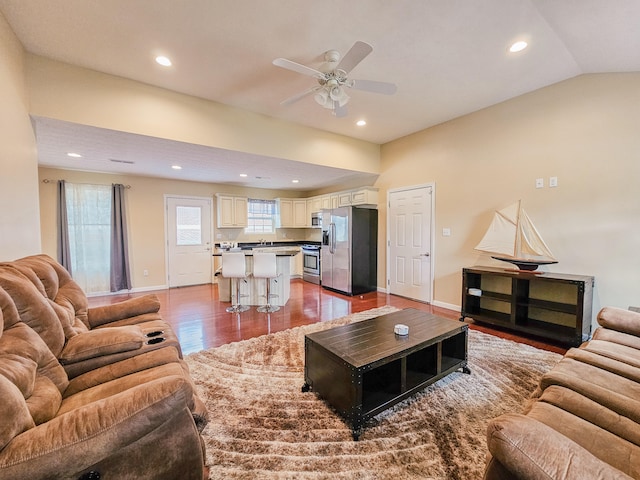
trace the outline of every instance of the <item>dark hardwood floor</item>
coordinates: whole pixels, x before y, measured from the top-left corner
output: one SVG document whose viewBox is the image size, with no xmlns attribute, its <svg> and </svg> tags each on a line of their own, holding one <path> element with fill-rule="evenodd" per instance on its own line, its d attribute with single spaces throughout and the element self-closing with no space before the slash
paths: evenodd
<svg viewBox="0 0 640 480">
<path fill-rule="evenodd" d="M 291 282 L 291 296 L 286 306 L 271 314 L 260 313 L 254 308 L 241 314 L 230 314 L 224 310 L 230 305 L 219 301 L 217 285 L 203 285 L 168 289 L 151 292 L 102 296 L 89 298 L 89 307 L 109 304 L 154 292 L 159 297 L 161 304 L 160 315 L 172 326 L 178 337 L 185 354 L 298 326 L 335 319 L 350 314 L 386 305 L 402 308 L 414 308 L 454 320 L 459 320 L 460 312 L 437 307 L 396 296 L 374 292 L 358 296 L 351 297 L 331 292 L 316 285 L 298 279 Z M 470 328 L 475 329 L 559 353 L 566 353 L 566 348 L 477 324 L 471 324 Z"/>
</svg>

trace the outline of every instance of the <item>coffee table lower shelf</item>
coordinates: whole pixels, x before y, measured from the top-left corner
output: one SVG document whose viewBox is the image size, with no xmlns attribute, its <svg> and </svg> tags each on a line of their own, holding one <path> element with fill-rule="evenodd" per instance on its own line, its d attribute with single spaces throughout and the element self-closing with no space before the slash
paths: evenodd
<svg viewBox="0 0 640 480">
<path fill-rule="evenodd" d="M 326 401 L 345 421 L 351 428 L 354 440 L 358 440 L 367 420 L 418 392 L 447 375 L 459 370 L 465 373 L 470 373 L 467 363 L 468 325 L 410 309 L 305 336 L 305 382 L 301 391 L 313 391 Z M 409 324 L 410 332 L 408 337 L 399 337 L 392 332 L 394 323 Z"/>
</svg>

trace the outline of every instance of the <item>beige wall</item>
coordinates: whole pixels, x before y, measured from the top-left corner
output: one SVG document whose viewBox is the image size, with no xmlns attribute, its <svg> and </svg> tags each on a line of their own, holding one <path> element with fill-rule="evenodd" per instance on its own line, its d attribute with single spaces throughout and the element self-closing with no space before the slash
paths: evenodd
<svg viewBox="0 0 640 480">
<path fill-rule="evenodd" d="M 0 261 L 5 261 L 40 252 L 40 235 L 38 201 L 37 168 L 37 159 L 35 141 L 28 113 L 28 97 L 24 82 L 24 50 L 0 12 L 0 169 L 2 173 L 0 177 Z"/>
<path fill-rule="evenodd" d="M 46 168 L 39 168 L 42 241 L 42 251 L 56 258 L 57 245 L 56 234 L 56 200 L 57 194 L 56 181 L 62 179 L 72 183 L 88 183 L 109 185 L 113 183 L 121 183 L 132 187 L 126 190 L 127 218 L 129 229 L 129 250 L 133 290 L 142 290 L 165 287 L 167 283 L 167 275 L 165 262 L 165 195 L 205 197 L 213 199 L 212 225 L 216 223 L 215 202 L 215 193 L 225 193 L 267 199 L 295 196 L 298 192 L 246 188 L 193 182 L 167 180 L 148 177 L 113 175 Z M 320 232 L 316 229 L 278 229 L 274 235 L 245 235 L 242 229 L 218 229 L 214 227 L 214 242 L 225 240 L 253 242 L 262 239 L 270 241 L 307 240 L 320 240 Z M 148 270 L 149 276 L 143 276 L 143 270 Z"/>
<path fill-rule="evenodd" d="M 377 174 L 380 167 L 380 149 L 379 145 L 294 124 L 190 96 L 32 55 L 27 55 L 27 82 L 31 98 L 30 114 L 115 130 L 238 151 Z"/>
<path fill-rule="evenodd" d="M 640 225 L 640 203 L 636 188 L 640 177 L 640 136 L 636 134 L 640 119 L 640 73 L 586 75 L 554 85 L 384 145 L 381 149 L 375 145 L 298 126 L 131 81 L 26 55 L 5 21 L 0 16 L 0 78 L 1 120 L 0 167 L 11 175 L 2 174 L 0 215 L 2 259 L 9 259 L 40 251 L 40 217 L 42 221 L 42 251 L 55 255 L 53 184 L 37 184 L 36 150 L 28 113 L 96 126 L 339 167 L 382 174 L 377 183 L 383 199 L 388 189 L 435 182 L 435 304 L 460 305 L 461 269 L 468 265 L 496 263 L 473 249 L 489 223 L 493 210 L 520 198 L 560 263 L 548 270 L 596 276 L 595 310 L 604 305 L 626 306 L 639 303 L 636 285 L 640 284 Z M 133 185 L 128 192 L 132 235 L 134 284 L 138 287 L 164 284 L 163 212 L 161 207 L 164 193 L 213 196 L 217 186 L 137 177 L 121 178 L 41 169 L 40 176 L 95 183 L 121 182 Z M 385 284 L 386 209 L 381 201 L 379 286 Z M 549 176 L 558 176 L 559 187 L 548 188 Z M 534 189 L 535 178 L 545 179 L 545 189 Z M 149 267 L 149 278 L 139 278 L 139 270 Z M 451 228 L 451 237 L 441 237 L 443 227 Z M 24 83 L 23 70 L 26 61 L 27 90 Z"/>
<path fill-rule="evenodd" d="M 494 210 L 519 199 L 560 263 L 546 268 L 550 271 L 595 276 L 594 310 L 608 304 L 623 307 L 640 304 L 638 290 L 640 283 L 640 136 L 640 73 L 586 75 L 557 84 L 389 143 L 382 147 L 382 171 L 377 184 L 383 197 L 388 189 L 435 181 L 435 303 L 458 306 L 461 302 L 461 268 L 474 265 L 500 265 L 487 255 L 473 250 L 489 225 Z M 386 249 L 386 209 L 381 204 L 380 265 L 379 285 L 384 285 Z M 558 176 L 558 188 L 548 188 L 550 176 Z M 544 178 L 545 188 L 535 189 L 535 178 Z M 442 237 L 442 228 L 451 228 L 451 237 Z"/>
</svg>

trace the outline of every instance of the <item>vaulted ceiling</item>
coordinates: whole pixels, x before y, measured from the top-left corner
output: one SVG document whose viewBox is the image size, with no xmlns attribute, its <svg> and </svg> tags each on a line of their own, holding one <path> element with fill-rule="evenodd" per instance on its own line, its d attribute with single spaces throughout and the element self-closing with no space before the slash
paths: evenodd
<svg viewBox="0 0 640 480">
<path fill-rule="evenodd" d="M 306 0 L 117 0 L 102 1 L 70 0 L 0 0 L 0 9 L 27 51 L 49 58 L 146 83 L 299 124 L 380 144 L 584 73 L 640 71 L 640 0 L 393 0 L 328 0 L 321 2 Z M 279 57 L 320 69 L 327 49 L 346 53 L 357 40 L 370 44 L 374 50 L 352 70 L 349 77 L 395 83 L 397 94 L 384 95 L 349 89 L 348 115 L 339 118 L 317 104 L 311 94 L 286 107 L 280 102 L 317 84 L 316 79 L 274 66 L 272 61 Z M 45 138 L 62 138 L 65 125 L 43 121 L 38 147 L 42 164 L 66 166 L 57 145 L 45 143 Z M 515 54 L 508 51 L 511 43 L 525 39 L 529 47 Z M 172 59 L 172 67 L 160 67 L 153 59 L 160 54 Z M 220 162 L 229 162 L 229 152 L 208 152 Z M 300 174 L 323 176 L 320 171 L 306 170 Z M 122 140 L 135 143 L 138 139 L 122 134 Z M 103 158 L 112 158 L 119 153 L 104 151 Z M 291 168 L 292 164 L 285 162 L 275 170 Z M 363 128 L 355 124 L 360 118 L 368 122 Z M 327 175 L 350 174 L 329 169 Z M 124 166 L 113 164 L 114 171 Z"/>
</svg>

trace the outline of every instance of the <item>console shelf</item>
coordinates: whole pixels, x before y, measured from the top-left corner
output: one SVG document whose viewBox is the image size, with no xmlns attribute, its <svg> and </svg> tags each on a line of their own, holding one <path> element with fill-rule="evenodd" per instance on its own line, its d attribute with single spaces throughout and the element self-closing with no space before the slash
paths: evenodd
<svg viewBox="0 0 640 480">
<path fill-rule="evenodd" d="M 490 267 L 463 268 L 463 283 L 461 321 L 467 316 L 477 321 L 499 326 L 523 333 L 546 338 L 565 344 L 576 346 L 588 339 L 591 331 L 592 297 L 594 277 L 543 272 L 537 273 L 513 271 Z"/>
</svg>

